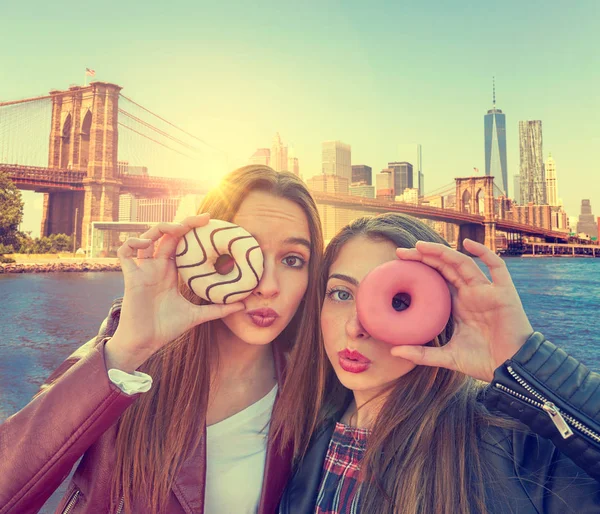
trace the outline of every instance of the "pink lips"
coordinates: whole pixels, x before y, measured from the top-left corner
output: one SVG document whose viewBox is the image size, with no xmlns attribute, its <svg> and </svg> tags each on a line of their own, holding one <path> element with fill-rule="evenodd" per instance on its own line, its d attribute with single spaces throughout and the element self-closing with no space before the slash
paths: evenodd
<svg viewBox="0 0 600 514">
<path fill-rule="evenodd" d="M 271 326 L 279 316 L 277 312 L 272 309 L 268 308 L 262 308 L 249 311 L 247 313 L 253 323 L 257 326 L 262 328 Z"/>
<path fill-rule="evenodd" d="M 340 367 L 345 371 L 352 373 L 361 373 L 365 371 L 370 367 L 371 361 L 356 350 L 346 349 L 338 352 Z"/>
</svg>

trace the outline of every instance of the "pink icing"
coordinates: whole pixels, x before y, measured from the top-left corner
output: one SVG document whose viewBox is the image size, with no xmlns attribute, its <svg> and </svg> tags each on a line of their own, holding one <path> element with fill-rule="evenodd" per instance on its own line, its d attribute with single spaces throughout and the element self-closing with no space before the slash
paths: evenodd
<svg viewBox="0 0 600 514">
<path fill-rule="evenodd" d="M 372 337 L 393 345 L 424 345 L 442 332 L 448 321 L 451 310 L 451 298 L 448 286 L 443 277 L 434 269 L 420 262 L 395 260 L 383 264 L 372 270 L 360 283 L 356 301 L 359 320 Z M 399 293 L 410 294 L 410 305 L 405 310 L 397 311 L 392 306 L 392 299 Z"/>
</svg>

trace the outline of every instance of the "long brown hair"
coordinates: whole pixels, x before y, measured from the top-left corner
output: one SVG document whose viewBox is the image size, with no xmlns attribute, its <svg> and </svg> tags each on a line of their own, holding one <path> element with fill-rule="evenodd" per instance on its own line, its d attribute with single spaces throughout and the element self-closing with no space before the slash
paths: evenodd
<svg viewBox="0 0 600 514">
<path fill-rule="evenodd" d="M 193 328 L 152 356 L 140 369 L 153 377 L 153 388 L 140 397 L 123 415 L 119 424 L 116 445 L 117 457 L 111 495 L 113 509 L 122 494 L 124 499 L 124 512 L 131 512 L 135 497 L 141 498 L 154 514 L 164 511 L 178 469 L 188 454 L 196 449 L 204 434 L 210 384 L 211 340 L 215 337 L 214 322 L 208 322 Z M 240 168 L 227 175 L 219 186 L 213 190 L 204 198 L 198 212 L 209 212 L 212 218 L 231 221 L 248 193 L 259 190 L 293 201 L 302 208 L 308 221 L 311 240 L 311 254 L 308 264 L 309 282 L 304 298 L 290 323 L 275 341 L 284 352 L 319 336 L 318 314 L 320 306 L 318 295 L 318 276 L 323 250 L 322 230 L 316 205 L 302 181 L 291 173 L 274 171 L 270 167 L 253 165 Z M 296 399 L 282 393 L 276 403 L 273 415 L 281 417 L 279 411 L 290 412 L 295 408 Z M 195 304 L 205 303 L 180 280 L 180 290 L 184 297 Z"/>
<path fill-rule="evenodd" d="M 510 426 L 509 422 L 491 415 L 476 399 L 482 388 L 481 383 L 461 373 L 442 368 L 419 366 L 392 384 L 372 428 L 361 467 L 363 482 L 360 493 L 360 512 L 384 514 L 482 514 L 486 513 L 484 488 L 485 478 L 493 476 L 480 457 L 477 433 L 479 427 L 487 425 Z M 323 342 L 310 342 L 315 346 L 303 345 L 294 349 L 295 365 L 291 370 L 285 388 L 300 383 L 301 377 L 316 389 L 306 418 L 295 425 L 281 425 L 281 431 L 289 437 L 296 436 L 296 455 L 299 459 L 307 448 L 311 433 L 323 423 L 339 420 L 352 399 L 352 393 L 339 382 L 325 352 Z M 445 240 L 421 221 L 407 215 L 387 213 L 378 216 L 360 218 L 346 226 L 332 239 L 325 252 L 320 280 L 321 298 L 325 291 L 330 268 L 344 245 L 352 238 L 362 236 L 377 241 L 390 240 L 398 247 L 413 248 L 418 240 L 447 244 Z M 427 344 L 438 347 L 445 345 L 452 336 L 455 321 L 451 318 L 442 334 Z M 305 378 L 315 370 L 319 375 L 311 382 Z M 308 361 L 311 368 L 299 366 Z"/>
</svg>

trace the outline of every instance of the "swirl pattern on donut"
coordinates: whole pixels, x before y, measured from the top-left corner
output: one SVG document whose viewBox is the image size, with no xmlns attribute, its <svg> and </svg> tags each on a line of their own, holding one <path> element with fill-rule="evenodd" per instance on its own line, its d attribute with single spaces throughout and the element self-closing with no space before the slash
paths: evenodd
<svg viewBox="0 0 600 514">
<path fill-rule="evenodd" d="M 242 228 L 234 224 L 220 220 L 211 220 L 207 225 L 193 229 L 182 237 L 177 246 L 175 260 L 180 275 L 194 293 L 204 299 L 213 303 L 232 303 L 248 296 L 257 287 L 263 272 L 263 255 L 255 238 Z M 219 274 L 215 268 L 216 260 L 223 255 L 230 255 L 233 260 L 233 268 L 228 274 Z"/>
</svg>

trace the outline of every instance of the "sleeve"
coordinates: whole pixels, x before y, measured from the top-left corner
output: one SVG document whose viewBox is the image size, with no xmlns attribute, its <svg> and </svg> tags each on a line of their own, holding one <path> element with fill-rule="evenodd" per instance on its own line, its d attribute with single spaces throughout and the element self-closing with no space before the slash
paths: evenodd
<svg viewBox="0 0 600 514">
<path fill-rule="evenodd" d="M 61 377 L 40 393 L 23 409 L 7 419 L 0 427 L 0 461 L 2 465 L 0 476 L 0 514 L 31 512 L 37 512 L 67 476 L 76 462 L 85 452 L 121 415 L 138 397 L 125 394 L 109 381 L 104 359 L 104 343 L 96 346 L 86 355 L 64 372 Z"/>
<path fill-rule="evenodd" d="M 152 378 L 147 374 L 141 372 L 135 371 L 131 374 L 117 369 L 109 369 L 108 374 L 109 380 L 123 392 L 128 395 L 146 392 L 152 387 Z"/>
<path fill-rule="evenodd" d="M 484 401 L 489 410 L 499 412 L 522 422 L 538 435 L 551 441 L 557 449 L 593 478 L 600 481 L 600 374 L 591 371 L 563 350 L 546 340 L 542 334 L 535 332 L 515 355 L 496 370 L 493 381 L 485 392 Z"/>
<path fill-rule="evenodd" d="M 48 378 L 28 405 L 0 424 L 0 514 L 20 514 L 28 512 L 37 512 L 68 475 L 77 461 L 98 438 L 119 419 L 123 413 L 138 397 L 117 372 L 115 381 L 122 383 L 117 387 L 109 378 L 104 357 L 104 344 L 117 328 L 120 314 L 121 300 L 117 300 L 113 304 L 106 319 L 102 323 L 98 335 L 79 348 L 62 363 Z M 149 387 L 148 380 L 137 377 L 133 379 L 142 388 Z"/>
<path fill-rule="evenodd" d="M 492 468 L 491 473 L 488 477 L 488 493 L 486 502 L 491 512 L 531 512 L 535 512 L 549 514 L 588 514 L 600 512 L 600 484 L 586 473 L 569 458 L 558 450 L 551 441 L 543 438 L 527 430 L 509 430 L 491 426 L 485 432 L 483 439 L 483 447 L 487 452 Z"/>
</svg>

